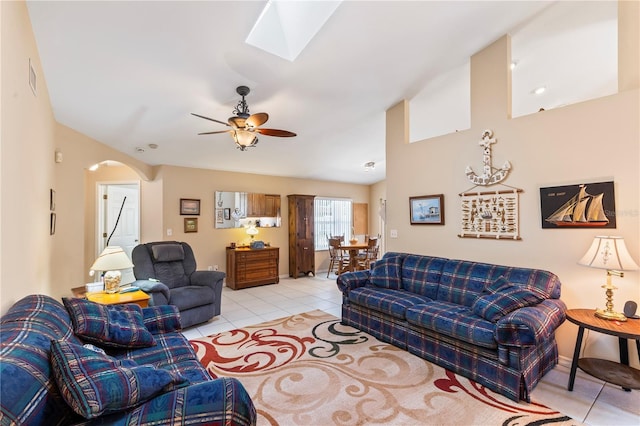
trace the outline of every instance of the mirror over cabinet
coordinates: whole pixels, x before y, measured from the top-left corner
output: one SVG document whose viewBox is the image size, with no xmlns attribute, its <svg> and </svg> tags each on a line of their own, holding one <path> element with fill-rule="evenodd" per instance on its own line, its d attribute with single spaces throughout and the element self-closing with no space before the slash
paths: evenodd
<svg viewBox="0 0 640 426">
<path fill-rule="evenodd" d="M 259 227 L 281 227 L 281 196 L 278 194 L 268 194 L 241 192 L 219 191 L 215 191 L 215 228 L 240 228 L 252 225 Z"/>
</svg>

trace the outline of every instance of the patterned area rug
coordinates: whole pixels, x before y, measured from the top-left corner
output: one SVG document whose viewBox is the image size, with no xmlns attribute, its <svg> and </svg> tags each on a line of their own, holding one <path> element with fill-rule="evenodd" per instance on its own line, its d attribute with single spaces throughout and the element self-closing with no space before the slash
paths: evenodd
<svg viewBox="0 0 640 426">
<path fill-rule="evenodd" d="M 540 425 L 544 424 L 573 425 L 581 423 L 537 403 L 516 403 L 473 382 L 348 326 L 340 325 L 339 318 L 318 310 L 190 341 L 202 363 L 213 376 L 232 376 L 240 379 L 251 395 L 257 409 L 259 425 L 417 425 Z"/>
</svg>

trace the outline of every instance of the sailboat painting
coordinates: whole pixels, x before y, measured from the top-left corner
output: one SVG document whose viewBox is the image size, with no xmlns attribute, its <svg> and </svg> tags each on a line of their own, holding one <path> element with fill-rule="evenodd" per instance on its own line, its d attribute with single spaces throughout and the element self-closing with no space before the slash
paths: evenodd
<svg viewBox="0 0 640 426">
<path fill-rule="evenodd" d="M 542 188 L 540 190 L 542 221 L 542 228 L 616 228 L 614 182 L 600 182 L 565 186 Z"/>
</svg>

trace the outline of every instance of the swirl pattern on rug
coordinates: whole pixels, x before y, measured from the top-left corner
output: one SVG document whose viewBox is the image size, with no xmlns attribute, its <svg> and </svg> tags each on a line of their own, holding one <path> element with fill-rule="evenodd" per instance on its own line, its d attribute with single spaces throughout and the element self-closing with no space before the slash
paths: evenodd
<svg viewBox="0 0 640 426">
<path fill-rule="evenodd" d="M 258 424 L 287 425 L 444 424 L 501 424 L 505 425 L 548 424 L 580 424 L 566 416 L 539 404 L 517 403 L 429 362 L 383 342 L 352 327 L 341 325 L 339 319 L 318 310 L 190 341 L 200 360 L 213 377 L 230 376 L 239 378 L 252 396 L 259 416 Z"/>
</svg>

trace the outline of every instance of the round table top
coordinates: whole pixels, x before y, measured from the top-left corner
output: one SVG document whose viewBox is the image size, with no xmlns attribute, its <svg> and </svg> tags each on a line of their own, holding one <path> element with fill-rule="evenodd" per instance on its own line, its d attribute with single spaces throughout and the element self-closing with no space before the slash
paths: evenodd
<svg viewBox="0 0 640 426">
<path fill-rule="evenodd" d="M 571 309 L 566 311 L 567 319 L 571 322 L 580 326 L 603 333 L 619 337 L 640 340 L 640 319 L 627 319 L 627 321 L 619 321 L 602 319 L 595 316 L 595 309 Z"/>
</svg>

